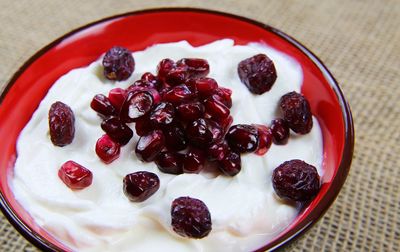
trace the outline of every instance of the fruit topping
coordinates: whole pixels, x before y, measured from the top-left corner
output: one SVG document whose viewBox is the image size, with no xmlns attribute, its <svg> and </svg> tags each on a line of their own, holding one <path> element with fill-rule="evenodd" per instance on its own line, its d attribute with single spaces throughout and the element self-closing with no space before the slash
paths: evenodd
<svg viewBox="0 0 400 252">
<path fill-rule="evenodd" d="M 277 76 L 274 64 L 271 59 L 264 54 L 259 54 L 243 60 L 239 63 L 238 68 L 238 73 L 241 81 L 246 85 L 250 92 L 257 94 L 263 94 L 271 89 L 276 80 Z"/>
<path fill-rule="evenodd" d="M 174 174 L 178 175 L 183 173 L 183 162 L 184 154 L 178 153 L 177 152 L 163 151 L 164 152 L 160 152 L 155 160 L 155 162 L 159 170 L 165 173 Z"/>
<path fill-rule="evenodd" d="M 163 130 L 165 137 L 165 144 L 168 149 L 177 151 L 184 150 L 187 146 L 187 141 L 185 133 L 183 126 L 179 123 L 175 123 L 168 127 L 163 129 Z"/>
<path fill-rule="evenodd" d="M 284 119 L 279 118 L 277 119 L 272 120 L 270 130 L 271 128 L 273 142 L 278 145 L 283 145 L 287 143 L 290 135 L 290 131 L 289 127 Z"/>
<path fill-rule="evenodd" d="M 317 194 L 320 188 L 320 178 L 317 171 L 315 167 L 303 161 L 295 159 L 295 160 L 286 161 L 280 165 L 273 171 L 272 180 L 273 187 L 277 195 L 282 198 L 291 200 L 296 201 L 306 201 L 314 198 Z"/>
<path fill-rule="evenodd" d="M 75 132 L 75 118 L 73 112 L 69 106 L 59 101 L 57 101 L 51 105 L 48 116 L 49 126 L 50 138 L 53 144 L 61 147 L 69 144 L 73 141 Z"/>
<path fill-rule="evenodd" d="M 263 155 L 268 151 L 271 146 L 272 142 L 272 134 L 270 129 L 267 126 L 255 124 L 252 126 L 255 126 L 257 128 L 259 137 L 259 144 L 257 148 L 255 153 L 258 155 Z"/>
<path fill-rule="evenodd" d="M 230 111 L 228 107 L 227 107 L 221 102 L 212 98 L 209 98 L 204 102 L 205 108 L 206 113 L 213 119 L 219 121 L 221 121 L 228 117 L 230 115 Z"/>
<path fill-rule="evenodd" d="M 230 176 L 234 176 L 240 172 L 241 168 L 241 158 L 239 153 L 233 151 L 229 151 L 219 162 L 219 167 L 222 172 L 226 175 Z"/>
<path fill-rule="evenodd" d="M 232 98 L 231 100 L 232 91 L 229 89 L 221 87 L 215 89 L 213 96 L 212 94 L 213 99 L 217 100 L 221 102 L 226 106 L 229 108 L 233 107 L 232 106 Z"/>
<path fill-rule="evenodd" d="M 123 180 L 123 189 L 124 193 L 129 200 L 135 202 L 143 202 L 155 193 L 159 189 L 160 185 L 160 181 L 157 175 L 153 173 L 145 171 L 139 171 L 126 175 Z"/>
<path fill-rule="evenodd" d="M 303 95 L 293 91 L 293 92 L 288 93 L 281 97 L 280 102 L 280 107 L 283 113 L 284 118 L 287 122 L 290 129 L 299 134 L 306 134 L 310 132 L 313 126 L 312 115 L 309 103 Z"/>
<path fill-rule="evenodd" d="M 96 94 L 92 100 L 90 105 L 92 109 L 98 113 L 104 118 L 106 118 L 112 116 L 116 114 L 116 110 L 115 108 L 110 101 L 109 98 L 102 94 Z"/>
<path fill-rule="evenodd" d="M 101 137 L 100 137 L 96 143 L 95 152 L 104 163 L 108 164 L 110 163 L 119 157 L 120 153 L 120 144 L 114 141 L 106 134 Z"/>
<path fill-rule="evenodd" d="M 187 125 L 186 132 L 187 138 L 189 142 L 195 146 L 200 148 L 204 148 L 208 146 L 212 143 L 213 139 L 213 134 L 211 130 L 210 129 L 209 124 L 205 119 L 201 118 L 194 121 Z"/>
<path fill-rule="evenodd" d="M 92 172 L 81 165 L 71 160 L 64 163 L 59 170 L 58 173 L 59 178 L 70 188 L 74 190 L 86 188 L 92 184 L 93 177 Z"/>
<path fill-rule="evenodd" d="M 118 118 L 116 117 L 112 117 L 110 118 L 105 120 L 101 123 L 101 127 L 107 134 L 109 136 L 115 141 L 121 145 L 126 145 L 132 137 L 133 135 L 133 131 L 124 123 Z"/>
<path fill-rule="evenodd" d="M 213 94 L 214 91 L 218 88 L 218 84 L 217 83 L 214 79 L 210 78 L 200 78 L 198 79 L 192 79 L 188 81 L 187 85 L 189 86 L 196 91 L 199 96 L 200 97 L 204 98 L 208 97 Z"/>
<path fill-rule="evenodd" d="M 122 106 L 121 112 L 120 115 L 121 119 L 125 122 L 132 122 L 136 119 L 144 115 L 150 111 L 154 103 L 154 101 L 153 97 L 151 93 L 147 91 L 138 91 L 136 92 L 132 91 L 134 92 L 129 92 Z"/>
<path fill-rule="evenodd" d="M 184 122 L 190 122 L 200 118 L 203 117 L 205 109 L 203 104 L 199 102 L 188 102 L 190 103 L 185 103 L 177 106 L 176 108 L 177 114 L 180 120 Z"/>
<path fill-rule="evenodd" d="M 150 72 L 146 72 L 141 76 L 141 80 L 145 82 L 150 87 L 158 90 L 161 86 L 161 83 L 159 79 L 151 73 Z"/>
<path fill-rule="evenodd" d="M 222 141 L 224 142 L 215 143 L 210 146 L 207 151 L 208 159 L 211 161 L 218 161 L 222 160 L 225 156 L 230 150 L 228 145 L 226 141 Z"/>
<path fill-rule="evenodd" d="M 102 63 L 104 67 L 104 75 L 107 79 L 111 80 L 115 80 L 119 81 L 128 79 L 134 71 L 135 66 L 135 62 L 133 57 L 131 53 L 128 49 L 122 47 L 116 46 L 110 49 L 105 55 Z"/>
<path fill-rule="evenodd" d="M 186 173 L 198 173 L 203 169 L 206 157 L 205 158 L 205 154 L 202 150 L 195 148 L 190 148 L 186 154 L 184 158 L 183 165 L 183 171 Z"/>
<path fill-rule="evenodd" d="M 154 127 L 160 127 L 158 126 L 164 127 L 172 124 L 175 114 L 175 110 L 174 106 L 170 103 L 166 102 L 161 102 L 152 110 L 149 116 L 150 121 Z"/>
<path fill-rule="evenodd" d="M 234 150 L 240 153 L 251 152 L 255 151 L 257 149 L 259 142 L 259 136 L 257 128 L 251 125 L 242 124 L 238 124 L 231 127 L 228 132 L 226 136 L 226 138 L 230 147 Z"/>
<path fill-rule="evenodd" d="M 174 68 L 175 64 L 176 63 L 172 60 L 167 58 L 168 59 L 164 59 L 161 61 L 160 62 L 157 67 L 157 76 L 160 80 L 165 81 L 165 78 L 169 72 L 170 71 Z"/>
<path fill-rule="evenodd" d="M 190 101 L 194 98 L 194 95 L 189 89 L 186 85 L 179 85 L 172 88 L 163 95 L 164 102 L 165 101 L 166 101 L 176 105 L 178 105 L 178 104 Z"/>
<path fill-rule="evenodd" d="M 204 77 L 208 75 L 210 69 L 209 65 L 207 61 L 203 59 L 193 58 L 184 58 L 178 61 L 177 61 L 176 65 L 179 67 L 186 67 L 186 71 L 187 71 L 190 78 L 199 78 Z"/>
<path fill-rule="evenodd" d="M 154 160 L 164 147 L 165 143 L 165 138 L 163 132 L 160 130 L 156 130 L 152 131 L 146 135 L 140 137 L 139 141 L 137 143 L 135 150 L 136 155 L 139 159 L 140 160 L 146 162 L 150 162 Z"/>
<path fill-rule="evenodd" d="M 204 202 L 198 199 L 187 197 L 179 197 L 172 202 L 171 209 L 171 224 L 175 232 L 181 236 L 186 237 L 198 239 L 205 237 L 209 234 L 212 229 L 211 216 L 209 211 L 207 207 Z"/>
<path fill-rule="evenodd" d="M 109 91 L 108 98 L 110 102 L 114 107 L 117 113 L 118 115 L 121 109 L 127 94 L 126 90 L 121 88 L 114 88 Z"/>
</svg>

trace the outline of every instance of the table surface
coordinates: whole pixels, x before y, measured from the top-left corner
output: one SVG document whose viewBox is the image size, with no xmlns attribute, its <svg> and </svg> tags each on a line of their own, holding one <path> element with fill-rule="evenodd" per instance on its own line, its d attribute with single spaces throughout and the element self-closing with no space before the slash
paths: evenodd
<svg viewBox="0 0 400 252">
<path fill-rule="evenodd" d="M 311 0 L 301 1 L 279 0 L 273 1 L 251 0 L 190 1 L 180 0 L 158 1 L 154 0 L 140 1 L 86 1 L 72 0 L 66 1 L 26 0 L 14 1 L 0 0 L 0 90 L 2 90 L 14 72 L 35 52 L 55 39 L 75 28 L 105 17 L 138 9 L 172 6 L 186 6 L 212 9 L 236 14 L 251 18 L 273 26 L 293 36 L 320 57 L 336 78 L 350 104 L 355 122 L 356 142 L 353 161 L 349 176 L 339 196 L 321 220 L 304 235 L 284 250 L 290 251 L 400 251 L 400 164 L 399 160 L 400 146 L 400 102 L 396 99 L 400 98 L 400 1 L 392 0 L 345 0 L 327 1 Z M 17 232 L 0 213 L 0 251 L 37 251 Z"/>
</svg>

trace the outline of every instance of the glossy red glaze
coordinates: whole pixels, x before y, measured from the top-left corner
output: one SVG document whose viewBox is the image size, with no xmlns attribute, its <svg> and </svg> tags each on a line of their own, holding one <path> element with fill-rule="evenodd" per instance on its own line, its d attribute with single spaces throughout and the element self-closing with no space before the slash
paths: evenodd
<svg viewBox="0 0 400 252">
<path fill-rule="evenodd" d="M 295 58 L 302 66 L 304 77 L 302 92 L 309 100 L 313 113 L 318 119 L 323 132 L 324 152 L 322 187 L 316 198 L 302 209 L 296 220 L 273 240 L 259 250 L 277 248 L 291 240 L 318 220 L 333 202 L 346 178 L 350 166 L 354 142 L 353 124 L 350 110 L 335 80 L 323 64 L 307 49 L 292 38 L 278 30 L 255 21 L 233 15 L 198 9 L 176 8 L 139 11 L 108 18 L 88 25 L 71 32 L 39 51 L 14 75 L 0 98 L 0 138 L 3 142 L 0 146 L 0 196 L 3 212 L 14 226 L 30 241 L 43 250 L 70 250 L 55 239 L 48 233 L 35 224 L 33 220 L 14 198 L 7 180 L 13 176 L 13 168 L 16 157 L 16 142 L 19 134 L 49 89 L 57 79 L 72 69 L 85 66 L 95 60 L 114 45 L 124 46 L 134 51 L 143 49 L 157 43 L 187 40 L 195 47 L 223 38 L 233 38 L 236 44 L 244 44 L 255 41 L 262 42 Z M 128 26 L 130 32 L 125 32 Z"/>
</svg>

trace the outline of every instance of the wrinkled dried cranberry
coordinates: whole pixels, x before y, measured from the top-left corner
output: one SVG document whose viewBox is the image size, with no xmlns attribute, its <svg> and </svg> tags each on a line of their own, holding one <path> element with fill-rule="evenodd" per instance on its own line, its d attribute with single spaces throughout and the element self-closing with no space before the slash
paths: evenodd
<svg viewBox="0 0 400 252">
<path fill-rule="evenodd" d="M 146 72 L 141 76 L 141 80 L 147 82 L 148 84 L 149 82 L 151 87 L 157 89 L 157 90 L 161 87 L 161 83 L 159 79 L 151 73 L 150 72 Z"/>
<path fill-rule="evenodd" d="M 213 139 L 213 134 L 210 129 L 210 127 L 208 123 L 205 119 L 200 118 L 187 125 L 186 132 L 187 138 L 189 142 L 195 146 L 200 148 L 204 148 L 208 146 L 212 143 Z"/>
<path fill-rule="evenodd" d="M 240 62 L 238 66 L 238 73 L 241 80 L 247 87 L 249 91 L 255 94 L 262 94 L 270 90 L 276 80 L 277 76 L 274 64 L 271 59 L 264 54 L 259 54 L 252 57 L 246 59 Z"/>
<path fill-rule="evenodd" d="M 102 63 L 104 67 L 104 75 L 107 79 L 119 81 L 128 79 L 134 71 L 135 63 L 134 59 L 131 53 L 128 49 L 122 47 L 116 46 L 110 49 L 105 55 Z"/>
<path fill-rule="evenodd" d="M 162 102 L 156 106 L 151 112 L 149 116 L 150 122 L 155 126 L 166 126 L 171 125 L 174 119 L 175 114 L 175 110 L 174 106 L 170 103 L 166 102 Z"/>
<path fill-rule="evenodd" d="M 230 176 L 234 176 L 240 172 L 241 168 L 241 159 L 240 154 L 233 151 L 230 151 L 225 155 L 223 159 L 219 161 L 219 169 L 226 175 Z"/>
<path fill-rule="evenodd" d="M 212 229 L 211 216 L 209 211 L 206 205 L 201 200 L 193 198 L 187 197 L 179 197 L 172 202 L 171 209 L 171 224 L 175 232 L 181 236 L 186 237 L 199 239 L 206 237 L 210 233 Z"/>
<path fill-rule="evenodd" d="M 126 145 L 132 137 L 133 135 L 133 131 L 117 117 L 111 117 L 111 118 L 104 120 L 101 124 L 101 128 L 106 132 L 108 136 L 110 136 L 113 140 L 122 145 Z"/>
<path fill-rule="evenodd" d="M 114 88 L 109 91 L 108 98 L 110 102 L 114 107 L 115 108 L 117 113 L 119 113 L 122 107 L 122 106 L 127 94 L 126 90 L 125 90 L 121 88 Z"/>
<path fill-rule="evenodd" d="M 154 103 L 154 100 L 152 94 L 147 91 L 138 91 L 136 92 L 129 92 L 122 106 L 120 115 L 121 119 L 125 122 L 132 122 L 136 120 L 138 118 L 148 113 L 151 109 Z"/>
<path fill-rule="evenodd" d="M 198 173 L 203 169 L 206 158 L 204 151 L 201 150 L 196 148 L 190 148 L 186 154 L 183 161 L 183 171 L 186 173 Z"/>
<path fill-rule="evenodd" d="M 180 60 L 178 60 L 176 65 L 179 66 L 185 66 L 189 75 L 190 78 L 199 78 L 204 77 L 208 75 L 210 69 L 209 65 L 207 61 L 203 59 L 193 58 L 184 58 Z"/>
<path fill-rule="evenodd" d="M 174 152 L 164 151 L 159 153 L 155 160 L 155 162 L 159 170 L 165 173 L 174 174 L 182 174 L 183 172 L 183 163 L 182 163 L 184 156 L 184 154 Z"/>
<path fill-rule="evenodd" d="M 177 151 L 184 150 L 187 146 L 187 141 L 185 133 L 183 126 L 179 123 L 175 123 L 163 129 L 163 130 L 165 137 L 165 144 L 168 149 Z"/>
<path fill-rule="evenodd" d="M 90 104 L 91 108 L 98 113 L 104 118 L 115 115 L 116 114 L 116 110 L 114 106 L 111 103 L 109 99 L 109 98 L 102 94 L 99 94 L 95 95 Z"/>
<path fill-rule="evenodd" d="M 163 95 L 163 99 L 166 101 L 176 105 L 179 104 L 189 101 L 191 101 L 194 97 L 194 95 L 189 89 L 186 85 L 179 85 L 174 87 L 168 91 Z"/>
<path fill-rule="evenodd" d="M 160 62 L 157 67 L 157 76 L 160 80 L 165 81 L 165 78 L 168 73 L 174 68 L 175 64 L 176 63 L 172 60 L 167 58 L 168 59 L 164 59 L 161 61 Z"/>
<path fill-rule="evenodd" d="M 212 161 L 217 161 L 222 160 L 225 156 L 230 150 L 228 145 L 226 141 L 222 141 L 224 142 L 215 143 L 210 146 L 207 151 L 207 155 L 209 160 Z"/>
<path fill-rule="evenodd" d="M 268 151 L 271 146 L 272 142 L 272 135 L 271 131 L 267 126 L 263 125 L 254 124 L 253 126 L 254 126 L 257 128 L 259 137 L 259 144 L 255 152 L 258 155 L 263 155 Z"/>
<path fill-rule="evenodd" d="M 230 111 L 228 107 L 227 107 L 221 102 L 217 100 L 210 98 L 206 100 L 205 100 L 204 104 L 206 113 L 211 116 L 212 119 L 219 121 L 221 121 L 228 117 L 230 115 Z"/>
<path fill-rule="evenodd" d="M 288 93 L 281 97 L 280 103 L 280 107 L 283 113 L 284 118 L 287 122 L 289 127 L 295 132 L 301 134 L 306 134 L 310 132 L 313 126 L 312 115 L 309 103 L 303 95 L 293 91 L 293 92 Z"/>
<path fill-rule="evenodd" d="M 107 164 L 111 163 L 113 161 L 119 157 L 120 153 L 120 144 L 119 144 L 115 142 L 106 134 L 105 134 L 97 140 L 95 150 L 96 153 L 103 162 Z"/>
<path fill-rule="evenodd" d="M 205 109 L 203 104 L 199 102 L 191 102 L 189 103 L 185 103 L 180 105 L 176 107 L 178 117 L 181 121 L 188 122 L 195 120 L 202 117 L 204 114 Z"/>
<path fill-rule="evenodd" d="M 199 97 L 204 98 L 206 98 L 213 94 L 214 91 L 218 88 L 218 84 L 217 83 L 214 79 L 210 78 L 201 78 L 197 79 L 192 79 L 188 81 L 187 82 L 186 84 L 192 91 L 195 90 L 199 96 Z"/>
<path fill-rule="evenodd" d="M 139 141 L 137 143 L 135 150 L 136 156 L 137 156 L 139 160 L 146 162 L 150 162 L 154 160 L 155 158 L 161 151 L 164 147 L 165 142 L 165 138 L 161 130 L 155 130 L 153 131 L 152 131 L 148 134 L 140 137 Z"/>
<path fill-rule="evenodd" d="M 143 202 L 155 193 L 159 189 L 160 185 L 160 181 L 157 175 L 153 173 L 145 171 L 138 171 L 125 176 L 123 182 L 123 189 L 124 193 L 129 200 L 135 202 Z"/>
<path fill-rule="evenodd" d="M 75 118 L 73 112 L 69 106 L 61 102 L 57 101 L 50 106 L 48 118 L 49 124 L 50 138 L 53 144 L 61 147 L 69 144 L 73 141 L 75 132 Z"/>
<path fill-rule="evenodd" d="M 153 130 L 155 129 L 152 124 L 149 118 L 149 115 L 145 115 L 135 120 L 135 130 L 137 135 L 142 136 L 147 134 Z"/>
<path fill-rule="evenodd" d="M 284 119 L 278 118 L 279 119 L 272 120 L 270 129 L 271 129 L 273 140 L 274 143 L 278 145 L 283 145 L 287 143 L 290 135 L 290 131 L 289 127 Z"/>
<path fill-rule="evenodd" d="M 73 189 L 82 189 L 87 187 L 91 185 L 92 183 L 93 177 L 92 172 L 81 165 L 71 160 L 64 163 L 59 170 L 58 173 L 59 178 L 70 188 Z"/>
<path fill-rule="evenodd" d="M 187 68 L 183 66 L 177 67 L 175 66 L 169 71 L 165 77 L 165 82 L 172 86 L 174 86 L 182 84 L 187 80 L 188 76 Z"/>
<path fill-rule="evenodd" d="M 252 152 L 256 150 L 258 146 L 259 142 L 258 130 L 254 126 L 243 124 L 239 124 L 231 127 L 228 132 L 226 136 L 229 145 L 232 149 L 241 153 L 250 152 Z"/>
<path fill-rule="evenodd" d="M 229 108 L 233 107 L 232 106 L 232 98 L 231 100 L 232 91 L 229 89 L 221 87 L 218 88 L 214 90 L 214 94 L 212 95 L 213 99 L 217 100 L 221 102 L 226 106 Z"/>
<path fill-rule="evenodd" d="M 295 159 L 295 160 L 286 161 L 280 165 L 273 171 L 272 180 L 273 186 L 275 191 L 279 197 L 296 201 L 306 201 L 314 198 L 317 194 L 320 188 L 320 178 L 317 171 L 315 167 L 303 161 Z"/>
</svg>

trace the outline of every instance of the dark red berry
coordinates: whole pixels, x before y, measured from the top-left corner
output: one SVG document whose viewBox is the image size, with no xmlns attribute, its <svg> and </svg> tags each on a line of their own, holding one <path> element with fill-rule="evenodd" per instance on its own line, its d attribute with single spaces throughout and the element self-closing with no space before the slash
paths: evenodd
<svg viewBox="0 0 400 252">
<path fill-rule="evenodd" d="M 148 113 L 151 109 L 154 103 L 154 100 L 152 94 L 147 91 L 139 91 L 135 92 L 129 92 L 122 106 L 121 112 L 120 115 L 121 119 L 125 122 L 132 122 L 136 120 L 138 118 Z"/>
<path fill-rule="evenodd" d="M 120 144 L 119 144 L 115 142 L 106 134 L 105 134 L 97 140 L 95 150 L 96 153 L 103 162 L 107 164 L 111 163 L 113 161 L 119 157 L 120 153 Z"/>
<path fill-rule="evenodd" d="M 53 103 L 50 108 L 48 117 L 49 125 L 50 138 L 53 144 L 61 147 L 69 144 L 73 141 L 75 132 L 75 118 L 73 112 L 69 106 L 61 102 L 57 101 L 57 102 Z"/>
<path fill-rule="evenodd" d="M 218 142 L 220 142 L 223 138 L 225 133 L 221 127 L 220 124 L 212 120 L 208 119 L 206 119 L 206 121 L 208 124 L 209 129 L 211 132 L 213 136 L 213 140 L 212 141 L 213 143 Z"/>
<path fill-rule="evenodd" d="M 168 59 L 164 59 L 161 61 L 160 62 L 157 67 L 157 76 L 160 80 L 165 81 L 165 78 L 168 73 L 174 68 L 175 64 L 176 63 L 172 60 L 167 58 Z"/>
<path fill-rule="evenodd" d="M 209 160 L 212 161 L 218 161 L 222 160 L 225 156 L 230 150 L 228 145 L 226 141 L 222 141 L 224 142 L 215 143 L 210 146 L 207 151 L 207 155 Z"/>
<path fill-rule="evenodd" d="M 251 152 L 255 151 L 257 149 L 259 142 L 258 129 L 251 125 L 242 124 L 238 124 L 231 127 L 228 132 L 226 136 L 226 138 L 230 147 L 234 150 L 240 153 Z"/>
<path fill-rule="evenodd" d="M 283 113 L 284 117 L 290 128 L 295 132 L 299 134 L 306 134 L 310 132 L 313 126 L 312 115 L 309 103 L 303 95 L 293 91 L 293 92 L 288 93 L 281 97 L 280 103 L 280 107 Z"/>
<path fill-rule="evenodd" d="M 226 175 L 230 176 L 234 176 L 240 172 L 241 168 L 241 159 L 240 154 L 233 151 L 230 151 L 225 155 L 223 159 L 219 161 L 219 167 L 222 172 Z"/>
<path fill-rule="evenodd" d="M 150 112 L 149 119 L 153 126 L 166 126 L 171 125 L 174 119 L 175 115 L 175 110 L 174 106 L 170 103 L 166 102 L 161 102 Z"/>
<path fill-rule="evenodd" d="M 186 122 L 194 121 L 195 120 L 202 117 L 204 114 L 205 109 L 203 104 L 199 102 L 191 102 L 189 103 L 185 103 L 177 106 L 176 111 L 177 109 L 177 114 L 180 120 Z"/>
<path fill-rule="evenodd" d="M 216 89 L 218 88 L 218 84 L 217 83 L 214 79 L 210 78 L 200 78 L 198 79 L 192 79 L 187 82 L 187 85 L 193 89 L 195 89 L 199 97 L 206 98 L 213 94 Z"/>
<path fill-rule="evenodd" d="M 198 239 L 206 237 L 210 233 L 212 229 L 211 216 L 209 211 L 207 207 L 204 202 L 198 199 L 187 197 L 179 197 L 172 202 L 171 209 L 171 224 L 175 232 L 181 236 L 186 237 Z"/>
<path fill-rule="evenodd" d="M 204 151 L 194 148 L 190 148 L 186 154 L 183 161 L 183 171 L 186 173 L 198 173 L 204 168 L 204 164 L 206 160 L 206 157 Z"/>
<path fill-rule="evenodd" d="M 127 94 L 126 90 L 125 90 L 121 88 L 114 88 L 109 91 L 108 98 L 110 102 L 114 107 L 115 108 L 117 113 L 119 113 L 122 107 L 122 106 Z"/>
<path fill-rule="evenodd" d="M 278 145 L 283 145 L 287 143 L 290 135 L 290 131 L 289 127 L 284 119 L 279 119 L 281 118 L 273 120 L 272 119 L 270 130 L 271 128 L 273 142 Z"/>
<path fill-rule="evenodd" d="M 240 62 L 238 66 L 238 73 L 241 80 L 247 87 L 249 91 L 255 94 L 262 94 L 270 90 L 275 82 L 277 77 L 276 70 L 274 64 L 271 59 L 264 54 L 259 54 L 252 57 L 246 59 Z"/>
<path fill-rule="evenodd" d="M 143 202 L 155 193 L 159 189 L 160 185 L 160 181 L 157 175 L 153 173 L 145 171 L 138 171 L 125 176 L 123 182 L 123 190 L 125 195 L 130 201 L 137 202 Z"/>
<path fill-rule="evenodd" d="M 165 82 L 172 86 L 174 86 L 182 84 L 187 80 L 188 76 L 187 68 L 183 66 L 176 67 L 176 66 L 170 70 L 165 77 Z"/>
<path fill-rule="evenodd" d="M 186 132 L 187 138 L 190 143 L 197 147 L 201 148 L 205 148 L 211 144 L 213 140 L 213 134 L 208 123 L 205 119 L 200 118 L 187 125 Z"/>
<path fill-rule="evenodd" d="M 145 115 L 135 120 L 135 130 L 137 135 L 142 136 L 147 134 L 153 130 L 155 129 L 152 124 L 149 118 L 149 115 Z"/>
<path fill-rule="evenodd" d="M 103 59 L 104 75 L 107 79 L 120 81 L 128 79 L 134 71 L 135 63 L 133 57 L 131 53 L 128 49 L 121 47 L 115 46 L 110 49 L 105 55 Z"/>
<path fill-rule="evenodd" d="M 217 100 L 210 98 L 204 102 L 204 104 L 206 113 L 211 116 L 212 119 L 219 121 L 221 121 L 228 117 L 230 115 L 230 111 L 228 107 L 227 107 L 221 102 Z"/>
<path fill-rule="evenodd" d="M 152 131 L 148 134 L 141 137 L 137 143 L 135 150 L 136 155 L 139 159 L 140 160 L 146 162 L 150 162 L 154 160 L 155 158 L 161 151 L 164 147 L 165 143 L 165 138 L 161 130 L 156 130 Z"/>
<path fill-rule="evenodd" d="M 58 173 L 59 178 L 63 181 L 65 185 L 72 189 L 82 189 L 87 187 L 91 185 L 92 183 L 93 177 L 92 172 L 81 165 L 71 160 L 64 163 L 59 170 Z"/>
<path fill-rule="evenodd" d="M 193 58 L 184 58 L 180 60 L 179 60 L 176 65 L 179 66 L 185 66 L 189 75 L 190 78 L 199 78 L 204 77 L 208 75 L 210 69 L 209 65 L 207 61 L 203 59 Z"/>
<path fill-rule="evenodd" d="M 233 118 L 231 115 L 229 116 L 223 120 L 219 122 L 219 123 L 221 127 L 224 132 L 228 131 L 228 130 L 232 124 L 233 122 Z"/>
<path fill-rule="evenodd" d="M 189 89 L 186 85 L 179 85 L 174 87 L 168 91 L 163 95 L 163 99 L 166 101 L 176 105 L 189 101 L 191 101 L 194 97 L 194 95 Z"/>
<path fill-rule="evenodd" d="M 272 142 L 272 135 L 271 131 L 267 126 L 263 125 L 254 124 L 253 126 L 254 126 L 257 128 L 259 137 L 259 143 L 257 148 L 255 152 L 258 155 L 263 155 L 268 151 L 271 146 Z"/>
<path fill-rule="evenodd" d="M 212 95 L 213 99 L 217 100 L 221 102 L 226 106 L 229 108 L 233 107 L 232 106 L 232 98 L 231 100 L 232 91 L 229 89 L 221 87 L 220 87 L 215 90 L 214 89 L 214 94 Z"/>
<path fill-rule="evenodd" d="M 116 110 L 114 106 L 111 103 L 109 99 L 109 98 L 102 94 L 96 94 L 92 100 L 90 105 L 92 109 L 101 115 L 106 118 L 107 117 L 112 116 L 116 114 Z"/>
<path fill-rule="evenodd" d="M 306 201 L 314 198 L 317 194 L 320 188 L 320 178 L 317 171 L 315 167 L 303 161 L 294 159 L 294 160 L 287 161 L 280 165 L 273 171 L 272 178 L 272 183 L 275 191 L 280 198 L 296 201 Z"/>
<path fill-rule="evenodd" d="M 148 84 L 149 82 L 151 87 L 157 89 L 157 90 L 161 87 L 161 83 L 159 79 L 151 73 L 150 72 L 146 72 L 141 76 L 141 80 L 147 82 Z"/>
<path fill-rule="evenodd" d="M 116 117 L 111 117 L 111 118 L 104 120 L 101 124 L 101 128 L 106 132 L 108 136 L 110 136 L 113 140 L 122 145 L 126 145 L 132 137 L 133 135 L 133 131 L 124 123 L 118 118 Z"/>
<path fill-rule="evenodd" d="M 163 130 L 165 137 L 165 144 L 168 149 L 177 151 L 184 150 L 187 146 L 187 141 L 185 133 L 183 126 L 179 123 L 176 123 L 164 128 Z"/>
<path fill-rule="evenodd" d="M 183 172 L 183 163 L 184 154 L 174 152 L 164 151 L 160 152 L 155 160 L 155 162 L 159 170 L 165 173 L 174 174 L 182 174 Z"/>
</svg>

